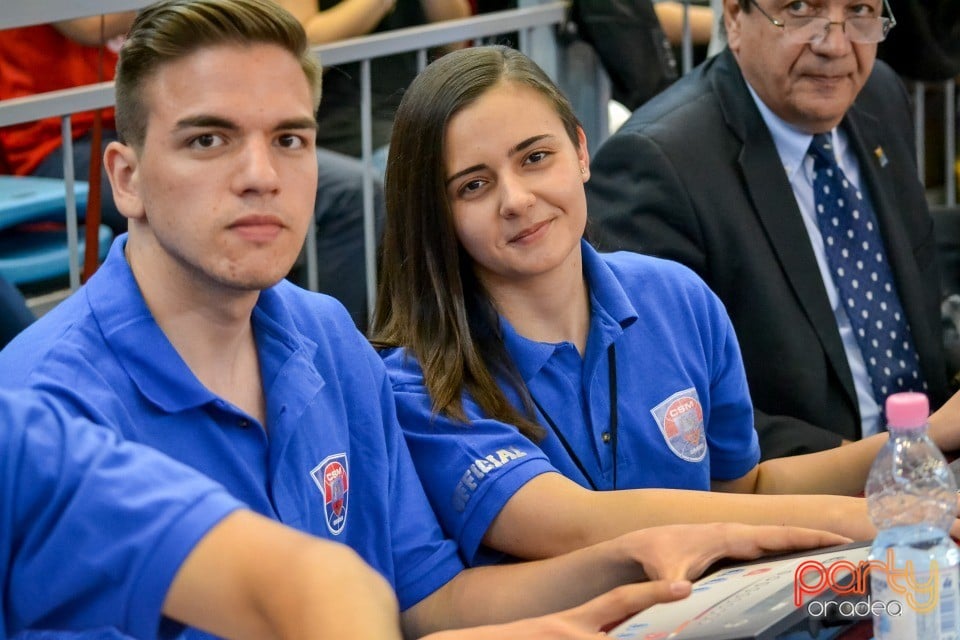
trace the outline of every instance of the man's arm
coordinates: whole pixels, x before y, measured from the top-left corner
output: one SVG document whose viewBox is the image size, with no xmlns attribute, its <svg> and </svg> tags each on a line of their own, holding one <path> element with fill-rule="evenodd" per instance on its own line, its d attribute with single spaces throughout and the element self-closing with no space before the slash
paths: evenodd
<svg viewBox="0 0 960 640">
<path fill-rule="evenodd" d="M 115 37 L 125 34 L 129 29 L 136 14 L 134 11 L 108 14 L 101 16 L 93 16 L 58 22 L 51 25 L 64 35 L 80 44 L 88 46 L 98 46 Z"/>
<path fill-rule="evenodd" d="M 302 23 L 311 44 L 321 44 L 364 35 L 371 33 L 386 15 L 395 8 L 396 0 L 344 0 L 334 7 L 326 10 L 318 10 L 317 0 L 277 0 L 278 4 L 292 13 Z M 466 17 L 471 14 L 470 7 L 466 0 L 422 0 L 422 5 L 429 21 L 433 22 Z"/>
<path fill-rule="evenodd" d="M 678 45 L 682 42 L 684 5 L 680 2 L 671 1 L 655 2 L 654 7 L 657 17 L 664 32 L 672 44 Z M 688 17 L 692 42 L 696 44 L 706 44 L 710 42 L 714 19 L 713 10 L 709 7 L 693 5 L 687 5 Z"/>
<path fill-rule="evenodd" d="M 427 17 L 430 22 L 438 22 L 453 19 L 469 17 L 472 13 L 470 5 L 467 0 L 421 0 L 421 5 Z"/>
<path fill-rule="evenodd" d="M 369 34 L 389 12 L 393 10 L 397 0 L 344 0 L 334 7 L 326 10 L 318 10 L 317 0 L 277 0 L 278 4 L 292 13 L 304 27 L 310 44 L 321 44 Z"/>
<path fill-rule="evenodd" d="M 302 534 L 249 511 L 236 511 L 209 532 L 192 551 L 177 573 L 164 602 L 163 611 L 168 616 L 223 637 L 254 640 L 274 638 L 294 639 L 323 637 L 380 640 L 400 637 L 397 601 L 388 583 L 347 546 Z"/>
</svg>

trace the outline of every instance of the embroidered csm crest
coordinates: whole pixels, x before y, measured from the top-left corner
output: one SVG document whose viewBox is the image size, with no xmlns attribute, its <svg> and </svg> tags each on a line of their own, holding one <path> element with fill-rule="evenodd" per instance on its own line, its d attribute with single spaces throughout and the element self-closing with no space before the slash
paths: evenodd
<svg viewBox="0 0 960 640">
<path fill-rule="evenodd" d="M 346 453 L 340 453 L 326 458 L 310 472 L 315 483 L 323 495 L 325 517 L 328 530 L 334 535 L 339 535 L 343 530 L 346 522 L 349 490 L 349 477 Z"/>
<path fill-rule="evenodd" d="M 700 462 L 705 456 L 707 447 L 706 442 L 702 407 L 696 389 L 691 388 L 672 394 L 650 411 L 662 433 L 669 448 L 681 459 L 691 462 Z"/>
</svg>

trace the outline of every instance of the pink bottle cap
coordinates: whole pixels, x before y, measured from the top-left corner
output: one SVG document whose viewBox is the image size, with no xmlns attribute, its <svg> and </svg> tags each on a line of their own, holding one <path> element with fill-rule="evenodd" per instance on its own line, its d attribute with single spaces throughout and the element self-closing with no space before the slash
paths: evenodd
<svg viewBox="0 0 960 640">
<path fill-rule="evenodd" d="M 907 429 L 920 427 L 926 424 L 929 416 L 929 402 L 926 394 L 914 392 L 901 392 L 888 396 L 885 407 L 888 429 Z"/>
</svg>

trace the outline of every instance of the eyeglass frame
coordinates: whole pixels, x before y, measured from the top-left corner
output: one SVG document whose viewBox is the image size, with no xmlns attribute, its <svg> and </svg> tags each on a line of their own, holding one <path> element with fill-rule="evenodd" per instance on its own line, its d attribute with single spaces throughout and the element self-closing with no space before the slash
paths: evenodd
<svg viewBox="0 0 960 640">
<path fill-rule="evenodd" d="M 885 40 L 891 30 L 896 26 L 897 22 L 893 14 L 890 6 L 888 0 L 882 0 L 885 9 L 889 17 L 881 15 L 875 18 L 887 27 L 883 30 L 883 37 L 874 43 L 881 42 Z M 829 34 L 829 28 L 835 25 L 839 25 L 845 37 L 850 38 L 846 31 L 846 22 L 852 18 L 846 18 L 840 21 L 835 21 L 827 20 L 824 30 L 824 35 L 818 40 L 808 40 L 803 44 L 810 44 L 816 42 L 822 42 Z M 781 29 L 785 33 L 786 24 L 783 20 L 772 17 L 756 0 L 749 0 L 772 25 Z M 814 20 L 822 16 L 813 16 L 808 19 Z M 849 42 L 854 42 L 851 38 Z"/>
</svg>

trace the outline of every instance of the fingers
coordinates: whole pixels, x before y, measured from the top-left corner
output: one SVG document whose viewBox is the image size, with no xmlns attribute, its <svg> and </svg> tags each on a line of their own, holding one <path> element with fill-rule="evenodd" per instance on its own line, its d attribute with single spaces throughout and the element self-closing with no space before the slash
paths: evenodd
<svg viewBox="0 0 960 640">
<path fill-rule="evenodd" d="M 725 523 L 723 539 L 725 544 L 717 548 L 700 563 L 693 563 L 688 567 L 687 577 L 696 578 L 713 563 L 724 558 L 747 560 L 758 558 L 764 555 L 773 553 L 818 548 L 850 543 L 851 539 L 835 533 L 819 530 L 799 527 L 775 525 L 751 525 L 731 523 Z"/>
<path fill-rule="evenodd" d="M 703 572 L 714 560 L 699 557 L 695 558 L 681 558 L 674 562 L 661 563 L 661 566 L 655 566 L 650 569 L 644 568 L 650 580 L 677 581 L 691 580 L 700 576 Z"/>
<path fill-rule="evenodd" d="M 686 581 L 662 581 L 657 581 L 625 585 L 617 588 L 567 612 L 565 617 L 573 622 L 595 630 L 606 629 L 630 616 L 655 604 L 677 600 L 687 597 L 691 591 L 691 584 Z"/>
<path fill-rule="evenodd" d="M 850 543 L 849 538 L 826 531 L 790 526 L 768 525 L 751 525 L 736 523 L 715 523 L 703 525 L 680 525 L 644 530 L 642 553 L 637 554 L 646 574 L 652 579 L 671 580 L 687 580 L 696 578 L 713 563 L 724 558 L 731 558 L 744 560 L 757 558 L 769 553 L 815 548 Z"/>
<path fill-rule="evenodd" d="M 770 525 L 765 526 L 731 525 L 727 534 L 727 556 L 742 559 L 752 559 L 771 552 L 785 551 L 816 548 L 851 543 L 851 538 L 830 532 L 799 527 Z"/>
<path fill-rule="evenodd" d="M 819 530 L 799 527 L 775 525 L 752 525 L 733 523 L 721 523 L 714 526 L 721 527 L 720 534 L 713 539 L 719 542 L 710 548 L 703 544 L 699 555 L 677 558 L 666 564 L 658 563 L 647 572 L 663 579 L 673 580 L 697 578 L 714 563 L 724 558 L 744 560 L 754 559 L 772 553 L 818 548 L 850 543 L 851 539 L 835 533 Z"/>
<path fill-rule="evenodd" d="M 771 532 L 765 532 L 762 536 L 760 542 L 765 551 L 773 551 L 816 548 L 851 543 L 852 539 L 838 534 L 821 530 L 787 526 L 773 526 Z"/>
</svg>

